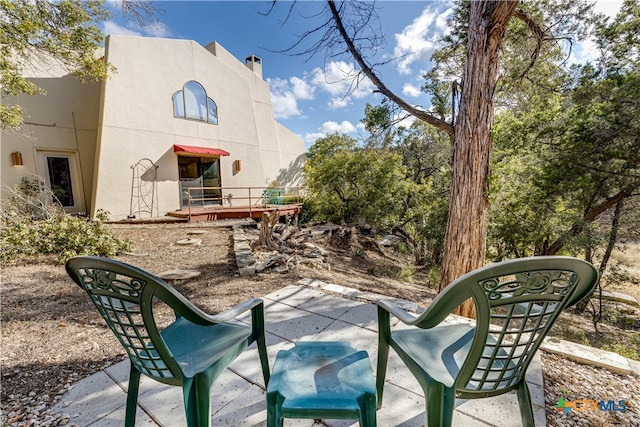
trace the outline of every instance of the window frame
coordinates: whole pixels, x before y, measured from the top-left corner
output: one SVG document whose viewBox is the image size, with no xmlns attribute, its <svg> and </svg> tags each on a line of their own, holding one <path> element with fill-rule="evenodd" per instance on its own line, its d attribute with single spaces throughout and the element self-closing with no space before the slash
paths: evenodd
<svg viewBox="0 0 640 427">
<path fill-rule="evenodd" d="M 173 116 L 180 119 L 206 123 L 218 126 L 219 122 L 218 110 L 217 103 L 210 97 L 209 97 L 206 90 L 202 84 L 195 80 L 190 80 L 185 82 L 182 89 L 173 93 L 172 98 Z M 190 89 L 189 90 L 194 96 L 194 105 L 200 117 L 188 117 L 187 112 L 187 98 L 185 95 L 185 91 L 191 83 L 197 84 L 199 88 L 202 89 L 202 93 L 199 94 Z M 202 95 L 204 96 L 204 103 L 200 103 Z M 202 118 L 201 110 L 204 110 L 204 118 Z M 213 109 L 209 108 L 213 105 Z M 180 97 L 182 102 L 180 104 Z"/>
</svg>

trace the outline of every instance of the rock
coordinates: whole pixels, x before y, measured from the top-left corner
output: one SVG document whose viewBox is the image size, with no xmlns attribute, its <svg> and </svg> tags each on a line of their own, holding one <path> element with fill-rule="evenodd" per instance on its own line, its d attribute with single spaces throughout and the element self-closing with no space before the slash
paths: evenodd
<svg viewBox="0 0 640 427">
<path fill-rule="evenodd" d="M 278 264 L 282 264 L 286 262 L 286 259 L 284 255 L 279 255 L 275 256 L 271 256 L 266 260 L 262 263 L 257 265 L 255 269 L 256 272 L 259 273 L 270 267 Z"/>
<path fill-rule="evenodd" d="M 640 304 L 634 297 L 620 293 L 611 291 L 603 290 L 602 293 L 602 299 L 617 302 L 623 303 L 635 307 L 640 307 Z M 593 297 L 597 297 L 597 293 Z"/>
<path fill-rule="evenodd" d="M 340 229 L 340 225 L 330 224 L 322 224 L 324 225 L 319 225 L 311 227 L 310 234 L 315 237 L 318 236 L 333 232 L 334 231 Z"/>
<path fill-rule="evenodd" d="M 190 245 L 199 246 L 201 245 L 202 241 L 201 239 L 193 238 L 186 238 L 188 239 L 183 239 L 176 242 L 176 244 L 181 245 Z"/>
<path fill-rule="evenodd" d="M 255 264 L 252 264 L 247 266 L 239 268 L 239 272 L 241 277 L 251 276 L 256 274 L 256 271 Z"/>
<path fill-rule="evenodd" d="M 187 232 L 187 235 L 200 235 L 205 234 L 208 232 L 205 230 L 191 230 Z"/>
<path fill-rule="evenodd" d="M 400 237 L 395 235 L 387 235 L 379 239 L 377 243 L 382 246 L 388 247 L 390 246 L 394 246 L 403 241 L 403 238 Z"/>
<path fill-rule="evenodd" d="M 139 253 L 141 254 L 130 252 L 124 252 L 124 255 L 130 256 L 141 257 L 146 257 L 150 255 L 147 253 Z"/>
<path fill-rule="evenodd" d="M 156 275 L 160 278 L 164 280 L 184 280 L 193 278 L 201 276 L 201 272 L 194 270 L 167 270 Z"/>
</svg>

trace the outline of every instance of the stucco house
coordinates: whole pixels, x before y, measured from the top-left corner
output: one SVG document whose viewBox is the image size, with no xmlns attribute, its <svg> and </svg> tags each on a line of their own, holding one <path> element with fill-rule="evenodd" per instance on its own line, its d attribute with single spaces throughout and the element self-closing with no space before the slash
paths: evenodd
<svg viewBox="0 0 640 427">
<path fill-rule="evenodd" d="M 38 175 L 53 190 L 68 212 L 95 215 L 99 209 L 107 211 L 111 219 L 158 217 L 187 206 L 190 187 L 223 187 L 223 191 L 210 191 L 199 195 L 210 203 L 223 203 L 225 198 L 238 200 L 244 198 L 248 187 L 264 187 L 276 181 L 281 185 L 296 185 L 305 151 L 303 140 L 275 120 L 268 85 L 262 78 L 262 60 L 251 54 L 242 63 L 216 42 L 203 47 L 194 41 L 113 35 L 106 39 L 104 58 L 117 69 L 102 83 L 82 84 L 71 74 L 52 64 L 36 66 L 28 76 L 47 91 L 46 95 L 3 97 L 2 102 L 19 103 L 25 111 L 24 126 L 18 131 L 3 131 L 0 143 L 2 184 L 12 187 L 27 176 Z"/>
</svg>

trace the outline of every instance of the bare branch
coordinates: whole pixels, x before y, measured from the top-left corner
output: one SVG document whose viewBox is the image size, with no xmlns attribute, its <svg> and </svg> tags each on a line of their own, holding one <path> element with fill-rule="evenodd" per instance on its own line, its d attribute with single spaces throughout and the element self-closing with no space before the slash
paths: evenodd
<svg viewBox="0 0 640 427">
<path fill-rule="evenodd" d="M 115 0 L 116 5 L 119 3 L 123 15 L 133 18 L 140 27 L 145 27 L 157 21 L 157 17 L 162 14 L 164 10 L 156 6 L 155 2 L 151 0 Z"/>
<path fill-rule="evenodd" d="M 374 72 L 364 59 L 360 52 L 356 47 L 354 41 L 346 30 L 339 12 L 333 0 L 328 0 L 327 2 L 331 11 L 333 19 L 339 32 L 347 46 L 347 50 L 349 51 L 360 67 L 362 71 L 377 88 L 383 94 L 393 102 L 412 115 L 419 119 L 444 131 L 453 136 L 454 130 L 452 125 L 444 121 L 437 118 L 428 112 L 409 104 L 403 99 L 397 95 L 384 84 Z"/>
<path fill-rule="evenodd" d="M 544 41 L 548 39 L 548 34 L 545 34 L 545 30 L 543 30 L 533 18 L 520 8 L 517 8 L 514 13 L 514 16 L 524 22 L 532 32 L 536 42 L 534 49 L 531 53 L 530 60 L 527 66 L 520 75 L 518 79 L 522 80 L 533 66 L 534 66 L 542 47 Z"/>
</svg>

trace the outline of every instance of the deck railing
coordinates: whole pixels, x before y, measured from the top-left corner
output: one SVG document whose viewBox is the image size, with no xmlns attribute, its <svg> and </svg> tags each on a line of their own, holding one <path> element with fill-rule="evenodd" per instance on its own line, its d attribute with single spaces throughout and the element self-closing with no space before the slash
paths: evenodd
<svg viewBox="0 0 640 427">
<path fill-rule="evenodd" d="M 267 187 L 191 187 L 187 189 L 187 199 L 189 218 L 192 214 L 192 208 L 248 208 L 249 216 L 252 216 L 252 209 L 259 206 L 261 210 L 276 210 L 279 206 L 297 204 L 302 204 L 302 197 L 300 193 L 300 187 L 269 186 Z"/>
</svg>

